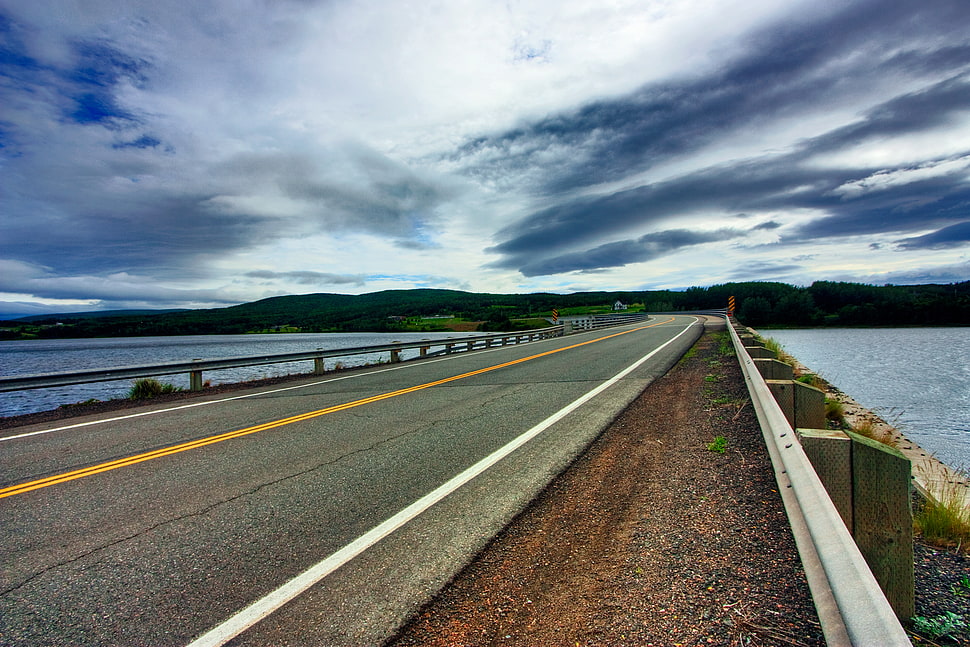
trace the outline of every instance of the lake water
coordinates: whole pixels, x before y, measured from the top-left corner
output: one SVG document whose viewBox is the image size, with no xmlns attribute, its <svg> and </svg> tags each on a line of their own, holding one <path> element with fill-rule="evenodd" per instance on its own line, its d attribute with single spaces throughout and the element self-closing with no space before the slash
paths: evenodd
<svg viewBox="0 0 970 647">
<path fill-rule="evenodd" d="M 198 359 L 212 359 L 360 347 L 418 340 L 440 341 L 448 338 L 467 337 L 467 333 L 295 333 L 291 334 L 210 335 L 154 337 L 0 341 L 0 375 L 7 376 L 38 374 L 113 367 L 140 366 Z M 134 380 L 123 380 L 73 386 L 0 393 L 0 417 L 54 409 L 61 405 L 93 399 L 105 400 L 125 397 Z M 312 372 L 313 362 L 304 361 L 203 372 L 203 379 L 215 384 L 239 382 L 261 378 Z M 338 361 L 344 366 L 355 366 L 389 360 L 389 354 L 384 353 L 325 359 L 326 368 L 333 369 Z M 188 374 L 175 374 L 157 379 L 188 389 Z M 419 355 L 418 349 L 401 351 L 402 360 Z"/>
<path fill-rule="evenodd" d="M 951 467 L 970 469 L 970 327 L 953 328 L 759 330 L 760 335 L 778 340 L 787 352 L 864 406 L 898 428 L 908 437 Z"/>
</svg>

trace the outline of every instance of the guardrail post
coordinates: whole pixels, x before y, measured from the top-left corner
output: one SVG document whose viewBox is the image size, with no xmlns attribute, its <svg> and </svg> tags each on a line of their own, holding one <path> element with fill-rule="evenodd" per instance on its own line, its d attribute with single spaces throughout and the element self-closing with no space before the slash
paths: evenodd
<svg viewBox="0 0 970 647">
<path fill-rule="evenodd" d="M 795 381 L 794 386 L 795 426 L 809 428 L 822 428 L 826 427 L 825 408 L 825 393 L 819 389 L 803 382 Z"/>
<path fill-rule="evenodd" d="M 751 358 L 756 359 L 764 358 L 771 359 L 776 359 L 776 354 L 764 347 L 756 345 L 746 345 L 745 348 Z"/>
<path fill-rule="evenodd" d="M 795 414 L 794 392 L 793 381 L 782 379 L 767 379 L 766 377 L 765 381 L 774 399 L 781 409 L 790 426 L 794 426 Z"/>
<path fill-rule="evenodd" d="M 792 380 L 795 375 L 791 366 L 775 359 L 759 358 L 753 358 L 753 362 L 765 380 Z"/>
<path fill-rule="evenodd" d="M 451 343 L 447 343 L 445 346 L 445 354 L 450 354 L 454 351 L 453 350 L 455 344 Z"/>
<path fill-rule="evenodd" d="M 190 391 L 203 391 L 202 371 L 200 370 L 194 370 L 190 372 Z"/>
<path fill-rule="evenodd" d="M 803 449 L 850 533 L 854 526 L 853 511 L 853 494 L 851 460 L 851 441 L 848 435 L 840 430 L 831 430 L 823 428 L 800 428 L 796 430 Z"/>
<path fill-rule="evenodd" d="M 907 619 L 915 614 L 912 513 L 911 508 L 911 463 L 898 450 L 855 433 L 822 429 L 797 429 L 798 434 L 805 452 L 897 617 Z"/>
<path fill-rule="evenodd" d="M 314 375 L 322 375 L 326 373 L 325 364 L 324 358 L 320 357 L 314 359 Z"/>
<path fill-rule="evenodd" d="M 419 350 L 419 356 L 423 358 L 426 357 L 429 351 L 430 347 L 428 346 L 421 346 Z"/>
<path fill-rule="evenodd" d="M 799 382 L 786 379 L 765 379 L 766 383 L 789 423 L 792 427 L 817 428 L 825 428 L 825 413 L 824 392 L 809 385 Z"/>
<path fill-rule="evenodd" d="M 401 350 L 390 350 L 390 363 L 399 363 L 401 360 L 400 356 Z"/>
<path fill-rule="evenodd" d="M 898 450 L 850 431 L 848 435 L 852 440 L 852 450 L 854 538 L 898 617 L 906 619 L 915 615 L 914 600 L 913 528 L 911 504 L 911 463 Z"/>
</svg>

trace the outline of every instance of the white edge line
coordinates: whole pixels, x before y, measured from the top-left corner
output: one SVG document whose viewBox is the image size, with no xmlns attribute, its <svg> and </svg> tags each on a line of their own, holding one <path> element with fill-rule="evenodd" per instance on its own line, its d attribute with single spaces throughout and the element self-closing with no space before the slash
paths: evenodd
<svg viewBox="0 0 970 647">
<path fill-rule="evenodd" d="M 262 620 L 395 531 L 478 476 L 573 411 L 592 399 L 623 378 L 688 331 L 694 324 L 692 323 L 674 337 L 638 360 L 622 371 L 564 407 L 504 446 L 462 472 L 315 565 L 237 613 L 190 643 L 187 647 L 220 647 Z"/>
</svg>

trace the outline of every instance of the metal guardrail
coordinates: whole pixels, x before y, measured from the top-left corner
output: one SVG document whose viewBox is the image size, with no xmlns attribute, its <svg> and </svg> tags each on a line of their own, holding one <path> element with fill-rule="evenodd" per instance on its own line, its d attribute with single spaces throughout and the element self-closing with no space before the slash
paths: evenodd
<svg viewBox="0 0 970 647">
<path fill-rule="evenodd" d="M 190 390 L 202 390 L 202 371 L 310 360 L 314 360 L 314 374 L 324 374 L 323 359 L 329 358 L 388 352 L 392 363 L 400 361 L 400 351 L 410 349 L 419 349 L 422 357 L 528 342 L 563 335 L 563 325 L 538 330 L 485 335 L 437 340 L 425 340 L 360 347 L 307 351 L 282 354 L 198 360 L 140 366 L 116 367 L 47 374 L 0 377 L 0 392 L 54 387 L 108 381 L 190 373 Z M 443 345 L 443 350 L 431 353 L 430 348 Z"/>
<path fill-rule="evenodd" d="M 843 646 L 911 647 L 911 643 L 813 468 L 792 429 L 729 319 L 728 327 L 771 458 L 776 477 L 828 647 Z"/>
<path fill-rule="evenodd" d="M 298 361 L 314 360 L 314 374 L 325 373 L 323 359 L 388 352 L 392 363 L 399 362 L 401 350 L 420 349 L 420 358 L 529 342 L 564 335 L 577 330 L 570 331 L 561 323 L 547 328 L 528 331 L 497 333 L 433 341 L 429 340 L 326 350 L 321 349 L 294 353 L 188 361 L 140 366 L 116 367 L 57 373 L 16 376 L 0 376 L 0 392 L 24 390 L 186 373 L 190 374 L 190 390 L 198 391 L 203 389 L 202 372 L 206 371 Z M 648 319 L 645 313 L 626 314 L 593 315 L 589 325 L 581 328 L 588 330 L 631 323 Z M 443 350 L 430 352 L 431 347 L 444 346 Z"/>
</svg>

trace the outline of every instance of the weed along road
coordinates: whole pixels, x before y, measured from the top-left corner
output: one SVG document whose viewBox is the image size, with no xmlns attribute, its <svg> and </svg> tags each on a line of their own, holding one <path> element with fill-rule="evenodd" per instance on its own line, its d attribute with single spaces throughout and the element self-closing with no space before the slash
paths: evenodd
<svg viewBox="0 0 970 647">
<path fill-rule="evenodd" d="M 647 322 L 521 345 L 315 377 L 260 391 L 247 391 L 3 431 L 0 442 L 0 645 L 379 645 L 593 439 L 650 381 L 663 374 L 701 334 L 694 317 L 655 316 Z"/>
</svg>

